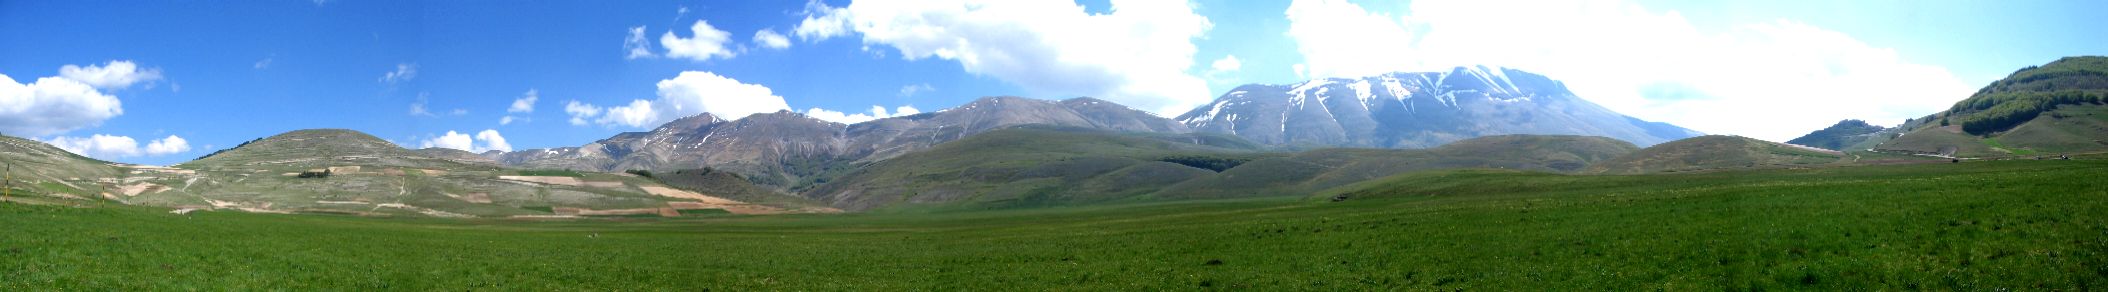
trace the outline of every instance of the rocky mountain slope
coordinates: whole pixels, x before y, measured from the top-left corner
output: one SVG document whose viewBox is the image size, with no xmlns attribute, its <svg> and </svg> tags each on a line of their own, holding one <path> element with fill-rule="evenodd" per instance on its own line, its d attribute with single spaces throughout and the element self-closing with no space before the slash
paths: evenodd
<svg viewBox="0 0 2108 292">
<path fill-rule="evenodd" d="M 1259 143 L 1307 147 L 1429 148 L 1468 138 L 1509 134 L 1580 135 L 1611 137 L 1644 146 L 1699 135 L 1694 131 L 1662 123 L 1649 122 L 1619 114 L 1575 96 L 1563 83 L 1543 76 L 1512 69 L 1479 66 L 1458 68 L 1445 72 L 1394 73 L 1355 79 L 1330 78 L 1289 85 L 1248 85 L 1235 88 L 1212 103 L 1173 118 L 1198 131 L 1234 134 Z"/>
</svg>

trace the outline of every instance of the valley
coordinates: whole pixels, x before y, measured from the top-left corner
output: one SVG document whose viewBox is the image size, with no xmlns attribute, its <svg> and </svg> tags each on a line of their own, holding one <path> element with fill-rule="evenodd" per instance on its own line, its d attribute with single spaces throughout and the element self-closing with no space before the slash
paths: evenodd
<svg viewBox="0 0 2108 292">
<path fill-rule="evenodd" d="M 1374 286 L 1418 290 L 1878 289 L 1975 290 L 2084 289 L 2101 286 L 2108 244 L 2104 239 L 2107 187 L 2096 180 L 2108 157 L 2089 156 L 2069 161 L 2028 160 L 1648 175 L 1582 176 L 1495 170 L 1449 170 L 1400 175 L 1309 196 L 1119 204 L 987 211 L 572 220 L 438 219 L 206 212 L 177 215 L 157 207 L 0 204 L 0 255 L 0 289 L 170 289 L 590 290 L 635 287 L 724 290 L 1007 290 L 1025 287 L 1098 290 L 1233 289 L 1355 290 Z"/>
</svg>

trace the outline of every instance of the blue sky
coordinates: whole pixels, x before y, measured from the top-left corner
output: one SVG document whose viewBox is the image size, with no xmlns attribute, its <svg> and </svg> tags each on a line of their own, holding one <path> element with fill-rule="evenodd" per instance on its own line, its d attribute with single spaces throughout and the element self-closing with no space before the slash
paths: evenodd
<svg viewBox="0 0 2108 292">
<path fill-rule="evenodd" d="M 1581 96 L 1618 111 L 1709 132 L 1782 140 L 1849 117 L 1891 124 L 1940 109 L 2015 69 L 2073 55 L 2108 53 L 2108 21 L 2082 13 L 2108 10 L 2100 1 L 1524 1 L 1164 1 L 995 1 L 963 4 L 878 1 L 90 1 L 0 1 L 0 89 L 0 129 L 120 163 L 174 164 L 258 137 L 304 128 L 346 128 L 364 131 L 409 147 L 437 146 L 481 150 L 576 146 L 620 132 L 645 130 L 672 118 L 706 112 L 729 116 L 786 109 L 847 122 L 952 107 L 982 96 L 1011 95 L 1053 99 L 1092 95 L 1172 116 L 1244 83 L 1291 83 L 1318 77 L 1343 77 L 1471 64 L 1508 66 L 1565 80 Z M 1661 96 L 1662 87 L 1691 88 L 1685 96 Z M 533 102 L 512 108 L 532 91 Z"/>
</svg>

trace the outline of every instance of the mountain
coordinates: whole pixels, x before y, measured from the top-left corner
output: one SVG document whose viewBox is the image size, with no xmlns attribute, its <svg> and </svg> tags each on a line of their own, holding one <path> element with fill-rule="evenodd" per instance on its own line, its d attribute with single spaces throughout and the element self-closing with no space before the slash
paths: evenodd
<svg viewBox="0 0 2108 292">
<path fill-rule="evenodd" d="M 1861 120 L 1851 120 L 1847 119 L 1831 126 L 1788 141 L 1787 143 L 1831 150 L 1844 151 L 1849 146 L 1855 145 L 1877 136 L 1888 128 L 1869 124 Z"/>
<path fill-rule="evenodd" d="M 1038 126 L 1021 126 L 988 132 L 866 166 L 806 193 L 810 197 L 850 210 L 901 208 L 1011 208 L 1116 201 L 1253 197 L 1295 195 L 1410 171 L 1452 168 L 1502 168 L 1554 172 L 1579 170 L 1582 166 L 1637 150 L 1632 144 L 1603 137 L 1517 135 L 1476 138 L 1433 149 L 1415 150 L 1373 149 L 1321 149 L 1293 153 L 1265 152 L 1262 146 L 1228 135 L 1115 132 L 1091 129 Z"/>
<path fill-rule="evenodd" d="M 1605 136 L 1644 146 L 1699 135 L 1694 131 L 1662 123 L 1649 122 L 1619 114 L 1575 96 L 1563 83 L 1535 74 L 1511 69 L 1480 66 L 1456 68 L 1448 72 L 1394 73 L 1354 79 L 1336 78 L 1312 80 L 1293 85 L 1247 85 L 1235 88 L 1215 101 L 1174 118 L 1197 131 L 1227 133 L 1265 144 L 1308 147 L 1428 148 L 1468 138 L 1509 134 L 1543 134 Z"/>
<path fill-rule="evenodd" d="M 579 147 L 523 150 L 496 155 L 499 163 L 519 167 L 605 171 L 638 170 L 668 171 L 708 167 L 740 174 L 757 183 L 785 191 L 799 191 L 846 172 L 855 165 L 875 162 L 930 148 L 931 146 L 997 129 L 1021 125 L 1042 125 L 1120 131 L 1163 133 L 1184 133 L 1192 131 L 1183 125 L 1145 112 L 1093 98 L 1079 98 L 1057 101 L 1012 97 L 985 97 L 959 107 L 936 112 L 881 119 L 850 125 L 827 122 L 789 111 L 753 115 L 736 120 L 724 120 L 707 113 L 677 120 L 647 132 L 624 133 Z"/>
<path fill-rule="evenodd" d="M 1591 165 L 1582 172 L 1608 174 L 1641 174 L 1741 168 L 1820 165 L 1840 162 L 1846 157 L 1840 152 L 1765 141 L 1737 136 L 1713 135 L 1690 138 L 1656 145 L 1616 158 Z"/>
<path fill-rule="evenodd" d="M 7 166 L 8 188 L 13 189 L 11 195 L 18 197 L 28 196 L 32 193 L 83 198 L 91 197 L 98 188 L 99 179 L 119 176 L 123 170 L 118 165 L 78 155 L 39 141 L 0 135 L 0 163 Z"/>
<path fill-rule="evenodd" d="M 1907 133 L 1879 145 L 1875 149 L 1884 152 L 1968 157 L 2095 152 L 2108 151 L 2108 56 L 2065 57 L 2041 66 L 2029 66 L 1990 84 L 1947 110 L 1926 117 L 1921 125 L 1909 128 Z"/>
</svg>

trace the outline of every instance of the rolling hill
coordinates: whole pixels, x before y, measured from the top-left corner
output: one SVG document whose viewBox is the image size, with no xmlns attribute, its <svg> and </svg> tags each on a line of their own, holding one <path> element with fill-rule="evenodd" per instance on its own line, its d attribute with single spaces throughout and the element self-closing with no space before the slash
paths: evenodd
<svg viewBox="0 0 2108 292">
<path fill-rule="evenodd" d="M 0 157 L 16 167 L 22 182 L 41 188 L 40 195 L 83 199 L 101 197 L 122 203 L 199 210 L 236 210 L 265 213 L 313 213 L 394 216 L 473 217 L 554 216 L 676 216 L 693 211 L 747 213 L 823 212 L 829 209 L 796 205 L 752 204 L 675 188 L 635 175 L 507 168 L 483 161 L 468 152 L 429 149 L 413 151 L 357 131 L 330 129 L 294 131 L 245 143 L 175 167 L 113 165 L 80 157 L 33 141 L 10 138 L 0 139 L 0 147 L 9 148 Z M 97 195 L 86 186 L 108 190 Z"/>
<path fill-rule="evenodd" d="M 1211 137 L 1205 134 L 1165 134 L 1119 133 L 1082 129 L 1026 126 L 992 131 L 889 160 L 873 163 L 805 194 L 847 210 L 939 208 L 1011 208 L 1119 201 L 1293 196 L 1408 171 L 1455 168 L 1499 168 L 1554 172 L 1575 171 L 1586 165 L 1638 149 L 1629 143 L 1607 138 L 1576 136 L 1499 136 L 1460 141 L 1449 146 L 1420 150 L 1372 149 L 1322 149 L 1291 153 L 1265 152 L 1256 145 L 1225 136 Z"/>
<path fill-rule="evenodd" d="M 1876 149 L 1885 152 L 1962 157 L 1984 157 L 2095 152 L 2108 151 L 2108 56 L 2065 57 L 2044 65 L 2027 67 L 1987 86 L 1947 110 L 1926 117 L 1924 123 L 1889 141 L 1880 144 Z"/>
<path fill-rule="evenodd" d="M 1840 152 L 1777 143 L 1736 136 L 1710 135 L 1680 140 L 1653 146 L 1616 158 L 1591 165 L 1583 172 L 1605 174 L 1643 174 L 1708 170 L 1803 166 L 1841 163 L 1847 157 Z"/>
<path fill-rule="evenodd" d="M 76 198 L 93 198 L 101 181 L 118 177 L 124 173 L 121 167 L 110 163 L 78 155 L 39 141 L 6 136 L 0 136 L 0 164 L 5 164 L 9 170 L 7 174 L 13 194 L 19 196 L 24 196 L 30 193 L 45 194 Z"/>
<path fill-rule="evenodd" d="M 1844 120 L 1834 125 L 1785 142 L 1787 143 L 1837 151 L 1858 150 L 1850 147 L 1879 136 L 1888 128 L 1869 124 L 1861 120 Z"/>
</svg>

